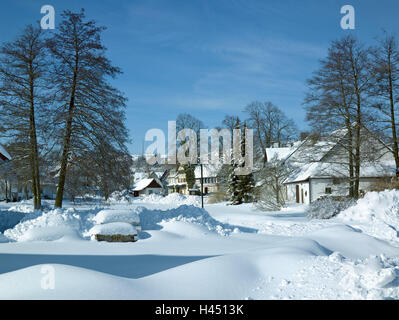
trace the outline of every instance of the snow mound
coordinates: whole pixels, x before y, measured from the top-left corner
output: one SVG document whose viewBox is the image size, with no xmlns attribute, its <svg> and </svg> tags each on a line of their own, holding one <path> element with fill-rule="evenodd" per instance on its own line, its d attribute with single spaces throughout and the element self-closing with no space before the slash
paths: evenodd
<svg viewBox="0 0 399 320">
<path fill-rule="evenodd" d="M 389 285 L 396 280 L 397 263 L 391 259 L 389 259 L 383 255 L 378 256 L 371 256 L 368 258 L 361 260 L 347 262 L 343 266 L 345 274 L 340 281 L 340 285 L 351 293 L 354 298 L 365 299 L 381 299 L 389 295 L 389 293 L 383 291 L 389 291 Z"/>
<path fill-rule="evenodd" d="M 122 222 L 129 223 L 135 225 L 140 225 L 140 220 L 139 216 L 137 212 L 142 211 L 142 207 L 137 207 L 132 209 L 104 209 L 97 213 L 93 220 L 97 224 L 103 224 L 115 222 Z"/>
<path fill-rule="evenodd" d="M 356 204 L 341 212 L 337 217 L 339 219 L 351 224 L 376 237 L 388 240 L 397 240 L 399 228 L 399 191 L 395 190 L 388 190 L 383 192 L 368 192 L 364 198 L 358 200 Z"/>
<path fill-rule="evenodd" d="M 113 223 L 109 223 L 98 225 L 96 225 L 89 230 L 88 234 L 92 237 L 98 234 L 105 235 L 137 235 L 137 231 L 135 227 L 134 228 L 131 224 L 124 222 L 111 222 Z"/>
<path fill-rule="evenodd" d="M 209 230 L 224 236 L 229 234 L 238 232 L 238 228 L 234 228 L 233 226 L 227 225 L 220 222 L 211 217 L 209 213 L 204 209 L 191 205 L 182 205 L 177 208 L 166 210 L 151 210 L 143 207 L 139 213 L 142 230 L 156 230 L 161 228 L 161 224 L 170 221 L 180 221 L 200 225 L 205 227 Z"/>
<path fill-rule="evenodd" d="M 81 217 L 77 214 L 76 214 L 74 209 L 70 208 L 66 210 L 62 209 L 56 209 L 46 212 L 31 213 L 25 216 L 14 228 L 6 230 L 4 233 L 5 236 L 13 240 L 20 241 L 48 241 L 57 240 L 65 236 L 76 236 L 81 228 Z"/>
<path fill-rule="evenodd" d="M 17 203 L 9 208 L 8 211 L 19 212 L 26 213 L 30 213 L 34 212 L 33 200 L 31 199 L 29 200 L 23 200 Z M 45 210 L 45 209 L 49 210 L 52 208 L 51 207 L 47 202 L 43 201 L 42 200 L 41 209 L 41 210 Z"/>
</svg>

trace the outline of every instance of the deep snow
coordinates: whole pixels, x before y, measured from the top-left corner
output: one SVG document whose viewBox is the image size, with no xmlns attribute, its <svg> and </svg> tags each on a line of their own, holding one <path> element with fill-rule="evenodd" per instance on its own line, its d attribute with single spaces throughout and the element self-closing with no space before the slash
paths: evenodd
<svg viewBox="0 0 399 320">
<path fill-rule="evenodd" d="M 292 205 L 279 212 L 259 212 L 252 205 L 228 206 L 224 203 L 204 205 L 206 210 L 199 208 L 199 198 L 173 194 L 163 198 L 157 196 L 135 199 L 119 194 L 106 203 L 97 201 L 74 204 L 68 202 L 65 209 L 51 210 L 51 202 L 47 202 L 43 213 L 32 211 L 29 201 L 16 204 L 0 203 L 0 226 L 7 229 L 0 236 L 0 298 L 5 299 L 302 299 L 399 299 L 399 243 L 396 230 L 399 225 L 398 207 L 399 191 L 369 193 L 355 205 L 331 220 L 310 220 L 306 218 L 306 206 Z M 90 240 L 90 229 L 115 223 L 128 229 L 132 222 L 137 224 L 137 217 L 140 221 L 139 241 L 132 243 L 107 243 Z M 43 281 L 54 274 L 54 288 L 43 287 Z"/>
</svg>

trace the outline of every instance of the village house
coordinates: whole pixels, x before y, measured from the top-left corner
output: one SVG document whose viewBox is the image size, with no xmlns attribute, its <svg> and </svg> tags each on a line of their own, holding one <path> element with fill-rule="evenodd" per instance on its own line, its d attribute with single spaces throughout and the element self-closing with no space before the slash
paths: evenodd
<svg viewBox="0 0 399 320">
<path fill-rule="evenodd" d="M 184 170 L 183 166 L 179 166 L 177 169 L 175 168 L 170 169 L 169 172 L 167 179 L 167 183 L 168 193 L 172 193 L 176 192 L 182 194 L 187 194 L 189 193 L 187 185 L 185 170 Z"/>
<path fill-rule="evenodd" d="M 138 171 L 134 173 L 133 196 L 138 197 L 138 196 L 154 194 L 165 195 L 167 191 L 166 184 L 166 179 L 168 173 L 166 169 L 165 171 L 149 171 L 151 172 Z"/>
<path fill-rule="evenodd" d="M 220 167 L 221 166 L 211 165 L 203 165 L 203 191 L 204 195 L 211 194 L 217 192 L 219 189 L 219 179 L 218 174 Z M 201 167 L 199 164 L 195 169 L 195 189 L 197 189 L 199 193 L 200 192 L 201 184 Z"/>
<path fill-rule="evenodd" d="M 325 138 L 321 138 L 315 139 L 315 137 L 309 136 L 291 153 L 287 157 L 283 159 L 285 165 L 292 168 L 292 172 L 284 182 L 286 189 L 286 196 L 287 200 L 308 204 L 318 199 L 323 196 L 347 196 L 349 193 L 349 174 L 348 153 L 345 148 L 348 137 L 346 129 L 340 129 L 335 131 Z M 361 131 L 362 140 L 360 148 L 365 156 L 361 160 L 359 187 L 361 194 L 369 190 L 375 183 L 384 179 L 390 179 L 396 175 L 396 167 L 394 158 L 388 146 L 366 128 L 364 126 Z"/>
</svg>

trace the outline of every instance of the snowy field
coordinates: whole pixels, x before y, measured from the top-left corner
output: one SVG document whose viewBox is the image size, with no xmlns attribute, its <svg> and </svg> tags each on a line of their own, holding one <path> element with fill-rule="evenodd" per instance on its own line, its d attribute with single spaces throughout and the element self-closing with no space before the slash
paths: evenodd
<svg viewBox="0 0 399 320">
<path fill-rule="evenodd" d="M 32 212 L 31 202 L 0 203 L 0 299 L 395 299 L 399 298 L 399 192 L 391 191 L 382 193 L 370 193 L 355 206 L 328 220 L 310 220 L 306 218 L 306 206 L 292 205 L 279 212 L 260 212 L 251 205 L 228 206 L 224 203 L 205 205 L 205 211 L 199 207 L 199 199 L 172 194 L 165 198 L 153 197 L 132 200 L 122 196 L 116 197 L 106 203 L 96 200 L 67 203 L 62 210 L 53 210 L 51 201 L 45 202 L 44 212 Z M 132 243 L 110 243 L 93 241 L 93 233 L 102 222 L 118 231 L 128 233 L 137 228 L 139 241 Z"/>
</svg>

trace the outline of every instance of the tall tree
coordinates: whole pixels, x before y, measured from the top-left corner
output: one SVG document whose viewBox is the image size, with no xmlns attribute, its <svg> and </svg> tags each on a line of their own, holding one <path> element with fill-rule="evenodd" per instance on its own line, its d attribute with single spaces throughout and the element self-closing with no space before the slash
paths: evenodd
<svg viewBox="0 0 399 320">
<path fill-rule="evenodd" d="M 368 48 L 364 48 L 352 35 L 332 42 L 326 58 L 320 61 L 320 67 L 307 82 L 309 89 L 305 99 L 307 114 L 306 119 L 313 129 L 314 134 L 322 136 L 332 131 L 336 133 L 329 135 L 329 139 L 334 139 L 333 143 L 338 143 L 347 152 L 347 161 L 349 189 L 349 195 L 358 199 L 359 193 L 360 169 L 363 155 L 361 150 L 362 138 L 361 131 L 363 126 L 368 120 L 366 112 L 368 92 L 370 84 L 370 52 Z"/>
<path fill-rule="evenodd" d="M 239 191 L 240 195 L 242 198 L 242 202 L 246 203 L 253 202 L 254 198 L 254 191 L 255 183 L 254 179 L 253 174 L 252 172 L 248 173 L 249 174 L 239 176 Z M 245 157 L 246 140 L 247 138 L 246 133 L 247 135 L 247 127 L 246 122 L 244 122 L 241 137 L 241 153 L 242 157 Z M 242 163 L 241 166 L 244 167 L 245 163 Z"/>
<path fill-rule="evenodd" d="M 40 209 L 41 203 L 41 194 L 39 164 L 38 129 L 37 119 L 43 116 L 48 95 L 48 82 L 45 75 L 45 69 L 47 65 L 44 42 L 41 29 L 38 25 L 29 25 L 23 31 L 14 41 L 4 44 L 0 50 L 0 116 L 2 120 L 0 126 L 1 135 L 10 139 L 16 143 L 23 143 L 26 147 L 19 156 L 23 156 L 24 153 L 29 156 L 31 183 L 33 193 L 35 209 Z M 26 142 L 26 137 L 30 138 Z"/>
<path fill-rule="evenodd" d="M 200 130 L 204 128 L 203 122 L 195 117 L 187 113 L 182 113 L 177 116 L 176 123 L 176 128 L 177 132 L 186 129 L 194 130 L 192 131 L 195 133 L 197 140 L 193 143 L 196 143 L 195 147 L 197 154 L 197 159 L 199 158 L 200 150 Z M 193 188 L 195 181 L 195 163 L 187 163 L 182 165 L 185 173 L 187 185 L 187 189 Z M 186 140 L 181 142 L 180 144 L 187 143 L 189 148 L 187 149 L 186 156 L 188 155 L 190 144 L 194 142 L 187 137 L 186 136 Z M 177 163 L 177 166 L 181 165 Z"/>
<path fill-rule="evenodd" d="M 296 134 L 297 130 L 294 121 L 288 118 L 281 109 L 269 102 L 264 103 L 257 101 L 255 101 L 246 106 L 244 111 L 248 116 L 248 126 L 254 130 L 254 142 L 257 149 L 257 154 L 264 166 L 268 160 L 267 158 L 266 149 L 272 147 L 274 143 L 280 147 L 291 140 Z"/>
<path fill-rule="evenodd" d="M 122 71 L 113 66 L 110 60 L 106 58 L 105 53 L 106 49 L 103 45 L 101 39 L 101 33 L 105 28 L 96 25 L 95 21 L 87 21 L 83 9 L 78 14 L 70 11 L 64 11 L 57 31 L 47 44 L 54 61 L 52 73 L 54 83 L 59 94 L 58 98 L 60 103 L 56 115 L 56 124 L 62 128 L 60 135 L 62 146 L 58 185 L 55 203 L 55 207 L 62 207 L 63 197 L 68 165 L 72 151 L 76 154 L 93 148 L 93 141 L 99 141 L 98 137 L 105 137 L 108 143 L 121 150 L 125 150 L 128 134 L 124 124 L 125 116 L 124 110 L 126 98 L 108 82 Z"/>
</svg>

